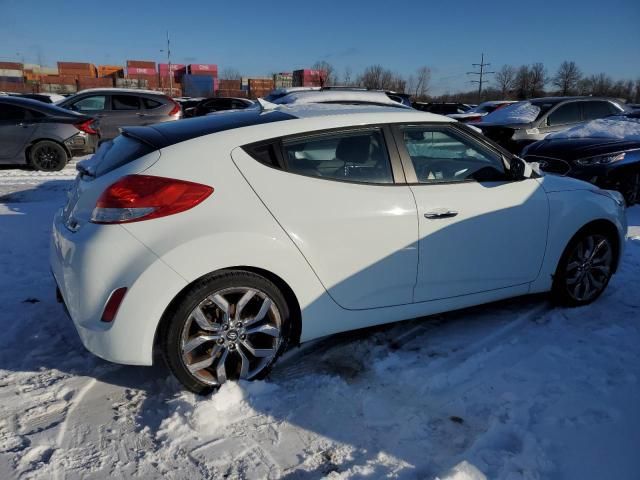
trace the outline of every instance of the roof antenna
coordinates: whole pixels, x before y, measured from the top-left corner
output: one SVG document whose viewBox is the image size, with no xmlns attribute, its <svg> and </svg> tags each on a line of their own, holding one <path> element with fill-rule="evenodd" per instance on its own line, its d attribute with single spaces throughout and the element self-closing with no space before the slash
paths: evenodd
<svg viewBox="0 0 640 480">
<path fill-rule="evenodd" d="M 265 111 L 274 110 L 280 107 L 280 105 L 267 101 L 262 98 L 258 98 L 257 101 L 262 111 Z"/>
</svg>

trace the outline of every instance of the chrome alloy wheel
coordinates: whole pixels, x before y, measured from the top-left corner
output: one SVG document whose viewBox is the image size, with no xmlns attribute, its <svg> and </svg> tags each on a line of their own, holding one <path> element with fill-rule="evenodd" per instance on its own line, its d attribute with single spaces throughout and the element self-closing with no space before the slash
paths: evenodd
<svg viewBox="0 0 640 480">
<path fill-rule="evenodd" d="M 597 234 L 590 234 L 581 240 L 570 255 L 565 274 L 566 287 L 569 294 L 575 300 L 579 302 L 589 301 L 597 296 L 606 286 L 612 273 L 613 249 L 610 241 L 607 237 Z"/>
<path fill-rule="evenodd" d="M 260 373 L 273 361 L 279 350 L 282 339 L 282 322 L 280 313 L 274 301 L 264 293 L 256 289 L 247 287 L 234 287 L 218 291 L 210 295 L 192 310 L 183 328 L 181 336 L 181 355 L 184 365 L 195 378 L 209 385 L 220 385 L 228 379 L 251 379 Z"/>
</svg>

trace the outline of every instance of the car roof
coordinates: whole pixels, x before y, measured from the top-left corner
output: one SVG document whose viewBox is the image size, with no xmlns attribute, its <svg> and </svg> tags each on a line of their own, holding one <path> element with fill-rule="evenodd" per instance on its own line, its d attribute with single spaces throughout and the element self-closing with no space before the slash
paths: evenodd
<svg viewBox="0 0 640 480">
<path fill-rule="evenodd" d="M 306 91 L 293 92 L 273 101 L 277 104 L 302 104 L 331 103 L 338 104 L 343 103 L 348 104 L 352 103 L 380 105 L 387 105 L 391 107 L 408 108 L 399 102 L 391 99 L 385 92 L 377 91 L 343 90 L 336 90 Z"/>
<path fill-rule="evenodd" d="M 144 127 L 124 127 L 123 135 L 135 138 L 158 149 L 196 138 L 220 132 L 284 121 L 327 119 L 327 125 L 338 118 L 343 125 L 349 116 L 354 116 L 353 125 L 372 123 L 411 123 L 428 122 L 451 123 L 456 121 L 447 117 L 405 108 L 393 108 L 369 105 L 342 105 L 303 104 L 299 105 L 283 105 L 264 110 L 257 106 L 241 110 L 217 112 L 206 116 L 180 120 L 179 122 L 166 122 Z M 375 120 L 371 121 L 371 116 L 375 116 Z"/>
<path fill-rule="evenodd" d="M 619 104 L 619 101 L 613 98 L 608 97 L 592 96 L 564 96 L 566 97 L 559 96 L 554 97 L 542 97 L 523 100 L 532 103 L 559 103 L 564 101 L 573 100 L 605 100 L 612 101 Z"/>
<path fill-rule="evenodd" d="M 111 88 L 107 87 L 105 88 L 91 88 L 82 90 L 76 93 L 78 94 L 91 93 L 103 93 L 107 94 L 114 93 L 129 93 L 151 95 L 161 96 L 166 97 L 166 95 L 161 92 L 157 91 L 144 89 L 122 88 Z"/>
<path fill-rule="evenodd" d="M 51 103 L 46 103 L 39 100 L 17 96 L 0 96 L 0 103 L 14 105 L 23 107 L 38 111 L 51 116 L 61 117 L 59 116 L 84 118 L 88 116 L 68 110 Z"/>
</svg>

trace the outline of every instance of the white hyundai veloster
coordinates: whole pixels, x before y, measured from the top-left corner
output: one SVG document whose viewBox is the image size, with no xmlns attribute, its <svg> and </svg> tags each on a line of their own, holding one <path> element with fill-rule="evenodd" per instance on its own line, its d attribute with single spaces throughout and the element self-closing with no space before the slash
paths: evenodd
<svg viewBox="0 0 640 480">
<path fill-rule="evenodd" d="M 161 351 L 174 375 L 190 390 L 203 393 L 230 379 L 263 377 L 286 347 L 333 333 L 441 312 L 531 293 L 551 291 L 554 298 L 565 305 L 584 305 L 599 297 L 618 265 L 626 231 L 624 203 L 620 195 L 571 178 L 539 175 L 524 162 L 463 125 L 445 117 L 389 106 L 308 105 L 250 109 L 146 127 L 127 128 L 115 140 L 105 143 L 92 159 L 78 166 L 79 173 L 66 206 L 55 216 L 50 261 L 60 299 L 65 305 L 86 348 L 104 359 L 125 364 L 152 365 L 154 348 Z"/>
</svg>

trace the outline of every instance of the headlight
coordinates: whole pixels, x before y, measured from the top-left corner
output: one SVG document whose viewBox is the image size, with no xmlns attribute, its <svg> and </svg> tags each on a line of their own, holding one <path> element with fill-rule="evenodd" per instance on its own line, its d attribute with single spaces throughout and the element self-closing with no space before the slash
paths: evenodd
<svg viewBox="0 0 640 480">
<path fill-rule="evenodd" d="M 621 153 L 611 154 L 592 157 L 589 158 L 576 160 L 576 164 L 577 163 L 583 166 L 604 165 L 620 161 L 624 159 L 626 155 L 626 151 Z"/>
<path fill-rule="evenodd" d="M 594 189 L 596 190 L 591 190 L 593 193 L 611 198 L 617 205 L 621 207 L 625 205 L 625 201 L 624 196 L 620 192 L 616 191 L 600 189 Z"/>
</svg>

